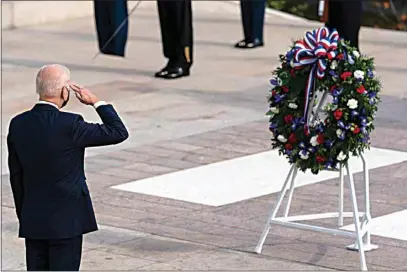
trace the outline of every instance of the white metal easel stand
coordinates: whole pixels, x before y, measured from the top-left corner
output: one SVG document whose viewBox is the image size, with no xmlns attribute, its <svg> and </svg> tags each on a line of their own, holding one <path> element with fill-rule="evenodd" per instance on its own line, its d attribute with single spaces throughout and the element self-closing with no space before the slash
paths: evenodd
<svg viewBox="0 0 407 272">
<path fill-rule="evenodd" d="M 293 195 L 298 168 L 294 165 L 291 167 L 284 184 L 279 194 L 277 202 L 270 213 L 259 241 L 255 249 L 256 253 L 261 253 L 263 245 L 273 223 L 274 224 L 294 228 L 320 232 L 329 234 L 340 235 L 357 239 L 355 243 L 346 248 L 350 250 L 358 251 L 360 256 L 360 266 L 362 270 L 367 270 L 365 255 L 365 251 L 375 250 L 379 247 L 370 243 L 370 235 L 369 224 L 371 221 L 369 192 L 369 171 L 366 159 L 361 153 L 360 157 L 363 163 L 364 183 L 364 204 L 365 208 L 364 212 L 359 212 L 357 204 L 357 200 L 353 176 L 348 163 L 339 169 L 340 182 L 339 187 L 339 212 L 327 213 L 311 214 L 295 216 L 288 216 Z M 293 222 L 296 221 L 311 220 L 329 218 L 335 218 L 338 217 L 338 226 L 343 227 L 343 217 L 353 217 L 355 228 L 355 232 L 353 232 L 337 229 L 328 228 Z M 343 212 L 344 168 L 346 169 L 352 204 L 352 212 Z M 287 203 L 283 217 L 276 217 L 278 211 L 285 195 L 291 177 L 291 181 Z"/>
</svg>

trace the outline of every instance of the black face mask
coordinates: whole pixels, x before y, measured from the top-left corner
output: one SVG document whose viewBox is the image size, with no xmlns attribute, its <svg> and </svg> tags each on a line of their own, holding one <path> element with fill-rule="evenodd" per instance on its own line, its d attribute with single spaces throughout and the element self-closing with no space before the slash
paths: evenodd
<svg viewBox="0 0 407 272">
<path fill-rule="evenodd" d="M 66 100 L 64 100 L 61 106 L 61 108 L 64 108 L 67 104 L 69 100 L 69 97 L 70 93 L 68 89 L 68 96 Z"/>
</svg>

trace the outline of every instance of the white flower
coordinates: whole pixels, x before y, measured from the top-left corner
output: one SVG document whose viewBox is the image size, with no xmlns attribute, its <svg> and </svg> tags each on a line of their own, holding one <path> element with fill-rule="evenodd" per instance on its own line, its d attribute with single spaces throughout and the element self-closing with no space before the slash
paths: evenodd
<svg viewBox="0 0 407 272">
<path fill-rule="evenodd" d="M 295 67 L 294 62 L 294 60 L 292 60 L 290 61 L 290 65 L 293 69 Z"/>
<path fill-rule="evenodd" d="M 283 143 L 287 142 L 287 139 L 282 135 L 278 135 L 277 139 L 281 142 Z"/>
<path fill-rule="evenodd" d="M 330 67 L 333 71 L 334 70 L 337 68 L 338 64 L 339 63 L 335 60 L 334 59 L 331 63 Z"/>
<path fill-rule="evenodd" d="M 304 151 L 301 151 L 300 154 L 300 158 L 303 160 L 307 160 L 309 157 L 308 152 Z"/>
<path fill-rule="evenodd" d="M 294 103 L 289 103 L 288 107 L 292 109 L 297 109 L 298 107 L 298 105 Z"/>
<path fill-rule="evenodd" d="M 352 54 L 357 58 L 361 57 L 360 56 L 360 53 L 357 51 L 353 51 Z"/>
<path fill-rule="evenodd" d="M 364 72 L 360 70 L 356 70 L 354 73 L 354 77 L 357 79 L 363 79 L 364 77 Z"/>
<path fill-rule="evenodd" d="M 346 156 L 342 151 L 338 154 L 337 159 L 338 161 L 342 161 L 346 159 Z"/>
<path fill-rule="evenodd" d="M 277 78 L 278 85 L 281 86 L 282 84 L 282 82 L 281 78 Z"/>
<path fill-rule="evenodd" d="M 336 133 L 338 137 L 341 136 L 342 132 L 342 130 L 341 129 L 337 129 L 336 132 Z"/>
<path fill-rule="evenodd" d="M 279 113 L 279 109 L 276 107 L 271 107 L 270 110 L 272 113 L 277 114 Z"/>
<path fill-rule="evenodd" d="M 313 146 L 317 146 L 318 144 L 317 140 L 317 136 L 313 136 L 310 140 L 311 145 Z"/>
<path fill-rule="evenodd" d="M 358 106 L 358 101 L 354 99 L 349 99 L 351 100 L 348 100 L 347 106 L 351 109 L 356 109 Z"/>
</svg>

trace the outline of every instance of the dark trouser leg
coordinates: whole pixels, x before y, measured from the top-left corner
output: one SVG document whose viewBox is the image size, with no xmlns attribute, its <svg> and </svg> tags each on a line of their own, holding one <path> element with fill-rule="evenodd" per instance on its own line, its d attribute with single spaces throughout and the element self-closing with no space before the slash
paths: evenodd
<svg viewBox="0 0 407 272">
<path fill-rule="evenodd" d="M 120 56 L 124 56 L 126 43 L 128 36 L 128 24 L 127 21 L 122 28 L 111 41 L 107 45 L 107 42 L 127 16 L 128 15 L 127 4 L 127 0 L 118 0 L 112 1 L 94 0 L 94 6 L 95 20 L 98 39 L 99 47 L 102 53 Z"/>
<path fill-rule="evenodd" d="M 265 8 L 266 0 L 252 0 L 252 4 L 253 14 L 252 18 L 253 34 L 253 38 L 258 39 L 259 39 L 259 41 L 263 42 L 263 34 L 264 22 Z"/>
<path fill-rule="evenodd" d="M 170 60 L 176 58 L 176 43 L 177 39 L 176 34 L 177 36 L 175 25 L 173 21 L 174 19 L 174 6 L 172 1 L 162 0 L 157 0 L 157 5 L 159 17 L 161 33 L 162 41 L 163 52 L 164 56 Z"/>
<path fill-rule="evenodd" d="M 27 271 L 45 271 L 49 270 L 49 263 L 48 246 L 48 242 L 47 240 L 43 240 L 25 239 L 26 251 L 26 261 Z"/>
<path fill-rule="evenodd" d="M 164 56 L 169 59 L 169 66 L 180 66 L 188 68 L 192 65 L 193 59 L 193 38 L 192 13 L 191 0 L 157 0 L 160 22 L 162 39 Z"/>
<path fill-rule="evenodd" d="M 49 251 L 50 271 L 79 271 L 81 259 L 82 251 L 82 246 L 83 236 L 81 235 L 73 238 L 65 239 L 49 240 Z"/>
<path fill-rule="evenodd" d="M 359 49 L 359 33 L 361 25 L 362 17 L 362 0 L 344 1 L 330 1 L 329 3 L 329 15 L 327 25 L 328 27 L 337 29 L 340 37 L 350 42 L 351 46 L 355 47 Z"/>
<path fill-rule="evenodd" d="M 240 1 L 241 9 L 241 16 L 243 27 L 244 34 L 246 42 L 247 41 L 252 41 L 254 37 L 253 36 L 253 31 L 252 16 L 253 12 L 252 1 L 254 0 L 242 0 Z"/>
</svg>

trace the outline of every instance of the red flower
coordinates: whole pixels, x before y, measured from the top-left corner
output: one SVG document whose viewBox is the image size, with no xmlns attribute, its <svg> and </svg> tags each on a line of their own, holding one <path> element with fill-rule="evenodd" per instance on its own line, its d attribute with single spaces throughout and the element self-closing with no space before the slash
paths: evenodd
<svg viewBox="0 0 407 272">
<path fill-rule="evenodd" d="M 319 163 L 324 163 L 326 160 L 327 159 L 323 156 L 319 155 L 316 156 L 316 161 Z"/>
<path fill-rule="evenodd" d="M 282 91 L 286 93 L 290 90 L 289 89 L 287 86 L 281 86 Z"/>
<path fill-rule="evenodd" d="M 273 95 L 271 96 L 275 96 L 277 94 L 276 90 L 273 90 L 271 94 Z"/>
<path fill-rule="evenodd" d="M 290 150 L 294 149 L 292 148 L 294 147 L 290 144 L 289 143 L 285 144 L 285 149 Z"/>
<path fill-rule="evenodd" d="M 294 133 L 291 133 L 288 138 L 288 141 L 291 143 L 295 143 L 297 141 L 296 136 Z"/>
<path fill-rule="evenodd" d="M 336 111 L 335 109 L 334 116 L 336 120 L 340 120 L 343 114 L 343 112 L 339 109 L 337 109 Z"/>
<path fill-rule="evenodd" d="M 323 144 L 324 142 L 324 135 L 322 134 L 318 134 L 317 137 L 317 143 L 319 144 Z"/>
<path fill-rule="evenodd" d="M 341 53 L 342 54 L 338 54 L 336 57 L 336 59 L 342 60 L 344 57 L 345 56 Z"/>
<path fill-rule="evenodd" d="M 290 69 L 290 73 L 291 77 L 295 78 L 296 76 L 295 69 Z"/>
<path fill-rule="evenodd" d="M 360 128 L 357 126 L 356 126 L 353 131 L 354 134 L 358 134 L 360 132 Z"/>
<path fill-rule="evenodd" d="M 345 72 L 341 74 L 342 81 L 343 79 L 345 81 L 348 77 L 352 76 L 352 73 L 350 72 Z"/>
<path fill-rule="evenodd" d="M 358 93 L 363 94 L 367 91 L 366 90 L 364 86 L 362 85 L 356 89 Z"/>
<path fill-rule="evenodd" d="M 289 114 L 285 116 L 284 119 L 285 123 L 287 124 L 291 124 L 293 120 L 293 116 Z"/>
</svg>

